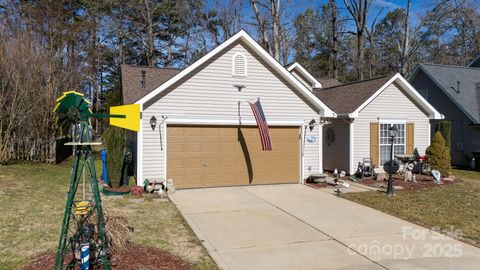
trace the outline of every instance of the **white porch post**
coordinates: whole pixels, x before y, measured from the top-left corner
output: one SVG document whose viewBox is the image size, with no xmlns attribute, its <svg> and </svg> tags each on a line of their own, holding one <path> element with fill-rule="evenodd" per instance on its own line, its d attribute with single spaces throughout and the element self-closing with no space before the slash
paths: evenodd
<svg viewBox="0 0 480 270">
<path fill-rule="evenodd" d="M 140 128 L 138 133 L 137 134 L 137 175 L 136 173 L 137 179 L 137 186 L 142 186 L 143 184 L 143 104 L 140 104 L 140 117 L 141 115 L 140 122 Z"/>
<path fill-rule="evenodd" d="M 323 126 L 324 126 L 323 124 L 319 124 L 318 127 L 318 132 L 319 156 L 319 173 L 323 173 Z"/>
<path fill-rule="evenodd" d="M 354 119 L 352 119 L 350 124 L 349 133 L 349 174 L 352 175 L 355 173 L 354 170 L 354 134 L 355 136 L 354 127 Z"/>
</svg>

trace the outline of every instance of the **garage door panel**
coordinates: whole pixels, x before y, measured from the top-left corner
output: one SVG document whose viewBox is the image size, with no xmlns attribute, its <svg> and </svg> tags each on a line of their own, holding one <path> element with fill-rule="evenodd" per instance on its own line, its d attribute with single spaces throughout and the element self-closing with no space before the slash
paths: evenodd
<svg viewBox="0 0 480 270">
<path fill-rule="evenodd" d="M 207 142 L 203 144 L 203 152 L 219 152 L 219 143 L 217 142 Z"/>
<path fill-rule="evenodd" d="M 190 152 L 202 152 L 202 143 L 200 142 L 189 142 L 187 143 L 186 152 L 192 153 Z"/>
<path fill-rule="evenodd" d="M 167 130 L 167 177 L 173 179 L 177 187 L 191 187 L 237 185 L 279 183 L 296 183 L 299 178 L 299 127 L 270 127 L 270 134 L 272 138 L 273 151 L 262 151 L 260 137 L 257 127 L 213 126 L 168 126 Z"/>
</svg>

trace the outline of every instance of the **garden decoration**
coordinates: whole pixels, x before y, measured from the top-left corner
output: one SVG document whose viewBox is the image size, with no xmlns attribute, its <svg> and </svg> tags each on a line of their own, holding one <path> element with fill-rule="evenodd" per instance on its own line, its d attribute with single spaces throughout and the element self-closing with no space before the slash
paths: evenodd
<svg viewBox="0 0 480 270">
<path fill-rule="evenodd" d="M 405 177 L 404 181 L 414 182 L 413 181 L 413 176 L 412 172 L 414 167 L 414 164 L 412 163 L 408 163 L 405 167 Z"/>
<path fill-rule="evenodd" d="M 58 115 L 58 122 L 64 132 L 74 125 L 79 131 L 75 141 L 65 144 L 74 146 L 74 159 L 72 167 L 69 189 L 55 262 L 55 269 L 85 269 L 101 267 L 106 270 L 111 269 L 109 253 L 109 248 L 104 217 L 93 156 L 93 146 L 102 144 L 100 142 L 92 142 L 92 129 L 90 123 L 90 118 L 110 118 L 110 124 L 133 130 L 138 132 L 140 116 L 139 106 L 135 105 L 119 106 L 110 108 L 110 114 L 93 114 L 89 108 L 90 104 L 85 98 L 83 94 L 73 91 L 65 92 L 61 97 L 57 99 L 57 104 L 54 110 Z M 77 192 L 82 173 L 85 169 L 88 174 L 88 179 L 92 193 L 92 198 L 86 199 L 84 179 L 82 192 Z"/>
<path fill-rule="evenodd" d="M 109 184 L 108 181 L 107 163 L 107 152 L 105 148 L 101 150 L 102 169 L 102 178 L 104 182 L 104 185 L 108 185 Z"/>
</svg>

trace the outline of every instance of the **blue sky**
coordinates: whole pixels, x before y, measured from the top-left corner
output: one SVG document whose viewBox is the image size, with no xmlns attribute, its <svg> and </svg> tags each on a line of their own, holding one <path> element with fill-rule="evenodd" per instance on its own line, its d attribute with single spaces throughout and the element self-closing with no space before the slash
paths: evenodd
<svg viewBox="0 0 480 270">
<path fill-rule="evenodd" d="M 281 0 L 281 6 L 287 6 L 287 10 L 285 11 L 285 15 L 287 22 L 289 21 L 297 15 L 309 7 L 314 8 L 318 8 L 322 5 L 328 2 L 328 0 Z M 372 4 L 369 16 L 371 20 L 374 17 L 383 9 L 382 16 L 383 16 L 390 11 L 401 7 L 406 8 L 407 0 L 372 0 Z M 432 4 L 436 2 L 435 0 L 412 0 L 412 15 L 411 17 L 413 25 L 417 23 L 419 15 L 422 15 L 425 11 L 433 6 Z M 244 14 L 251 17 L 253 14 L 250 5 L 249 0 L 243 0 Z M 340 9 L 340 11 L 343 15 L 347 15 L 347 11 L 342 0 L 337 0 L 337 4 Z M 229 0 L 207 0 L 208 4 L 211 5 L 217 1 L 228 4 Z"/>
</svg>

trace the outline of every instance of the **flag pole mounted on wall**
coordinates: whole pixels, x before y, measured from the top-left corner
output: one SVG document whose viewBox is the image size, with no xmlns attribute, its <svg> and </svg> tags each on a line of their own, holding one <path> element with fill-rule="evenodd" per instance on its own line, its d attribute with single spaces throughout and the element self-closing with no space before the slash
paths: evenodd
<svg viewBox="0 0 480 270">
<path fill-rule="evenodd" d="M 260 98 L 258 98 L 257 101 L 253 101 L 249 100 L 248 102 L 251 108 L 254 115 L 259 132 L 262 145 L 262 150 L 265 151 L 271 151 L 272 149 L 272 144 L 267 121 L 262 107 L 260 102 Z"/>
</svg>

